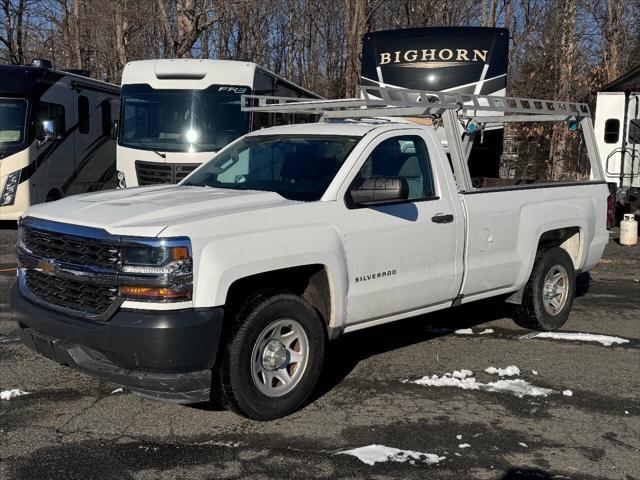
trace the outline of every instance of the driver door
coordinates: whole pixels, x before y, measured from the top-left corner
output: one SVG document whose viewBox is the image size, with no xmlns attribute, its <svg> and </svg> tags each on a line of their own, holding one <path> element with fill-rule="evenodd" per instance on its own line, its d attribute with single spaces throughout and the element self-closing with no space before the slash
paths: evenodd
<svg viewBox="0 0 640 480">
<path fill-rule="evenodd" d="M 420 129 L 389 132 L 376 138 L 364 152 L 357 169 L 344 190 L 343 216 L 349 277 L 347 307 L 347 326 L 401 314 L 451 302 L 458 293 L 462 277 L 463 214 L 460 206 L 454 200 L 450 185 L 454 185 L 451 172 L 443 169 L 444 161 L 440 158 L 431 159 L 428 152 L 441 152 L 433 144 L 434 140 Z M 373 177 L 399 177 L 405 179 L 409 187 L 408 200 L 372 205 L 349 205 L 349 190 L 364 180 Z"/>
</svg>

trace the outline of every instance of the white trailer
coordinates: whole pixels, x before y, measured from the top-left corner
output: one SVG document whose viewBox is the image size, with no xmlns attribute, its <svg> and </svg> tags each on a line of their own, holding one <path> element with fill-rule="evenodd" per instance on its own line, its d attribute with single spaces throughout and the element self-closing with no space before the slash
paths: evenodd
<svg viewBox="0 0 640 480">
<path fill-rule="evenodd" d="M 16 220 L 30 205 L 59 199 L 69 195 L 116 187 L 115 143 L 112 139 L 111 128 L 119 110 L 119 87 L 68 71 L 53 70 L 49 61 L 37 60 L 31 66 L 0 65 L 0 220 Z"/>
<path fill-rule="evenodd" d="M 594 127 L 600 158 L 607 183 L 615 183 L 619 193 L 618 198 L 626 198 L 630 189 L 640 188 L 640 65 L 638 67 L 605 86 L 597 93 L 596 112 Z"/>
<path fill-rule="evenodd" d="M 164 59 L 130 62 L 125 66 L 122 77 L 122 104 L 118 136 L 117 156 L 119 187 L 177 183 L 216 152 L 237 138 L 251 131 L 291 122 L 292 118 L 267 114 L 254 114 L 240 110 L 240 95 L 251 94 L 298 98 L 320 98 L 319 96 L 251 62 L 223 60 L 181 59 Z"/>
</svg>

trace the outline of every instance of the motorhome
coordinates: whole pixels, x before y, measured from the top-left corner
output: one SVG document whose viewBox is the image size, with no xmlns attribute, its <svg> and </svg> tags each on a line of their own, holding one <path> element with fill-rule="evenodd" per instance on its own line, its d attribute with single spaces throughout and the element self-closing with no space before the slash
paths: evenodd
<svg viewBox="0 0 640 480">
<path fill-rule="evenodd" d="M 633 212 L 640 209 L 640 150 L 640 64 L 639 66 L 606 85 L 597 93 L 595 122 L 594 127 L 600 158 L 607 182 L 615 185 L 619 205 L 624 208 L 620 210 Z"/>
<path fill-rule="evenodd" d="M 87 72 L 54 70 L 49 61 L 37 60 L 30 66 L 5 65 L 0 67 L 0 220 L 16 220 L 30 205 L 59 199 L 69 195 L 116 187 L 115 143 L 111 138 L 111 127 L 119 111 L 120 87 L 89 78 Z"/>
<path fill-rule="evenodd" d="M 237 138 L 251 131 L 291 122 L 293 118 L 266 114 L 256 114 L 240 111 L 240 95 L 247 94 L 300 98 L 320 98 L 319 96 L 251 62 L 201 59 L 161 59 L 130 62 L 125 66 L 122 77 L 122 103 L 118 134 L 117 160 L 119 188 L 143 185 L 177 183 L 216 152 Z"/>
</svg>

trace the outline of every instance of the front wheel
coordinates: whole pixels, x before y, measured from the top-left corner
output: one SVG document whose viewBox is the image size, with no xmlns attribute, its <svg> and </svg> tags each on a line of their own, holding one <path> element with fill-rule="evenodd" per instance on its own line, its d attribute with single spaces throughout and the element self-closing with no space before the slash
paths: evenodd
<svg viewBox="0 0 640 480">
<path fill-rule="evenodd" d="M 224 351 L 218 369 L 218 384 L 213 387 L 218 399 L 225 407 L 256 420 L 268 420 L 285 416 L 297 410 L 308 398 L 316 385 L 324 362 L 326 337 L 321 318 L 315 309 L 299 296 L 288 294 L 281 294 L 273 296 L 257 295 L 248 300 L 242 308 L 238 309 L 228 334 Z"/>
<path fill-rule="evenodd" d="M 525 287 L 522 303 L 515 308 L 515 320 L 517 324 L 523 327 L 537 330 L 550 331 L 558 329 L 566 323 L 574 300 L 576 285 L 575 272 L 572 260 L 566 251 L 558 247 L 554 247 L 545 250 L 541 250 L 537 253 L 532 273 Z"/>
</svg>

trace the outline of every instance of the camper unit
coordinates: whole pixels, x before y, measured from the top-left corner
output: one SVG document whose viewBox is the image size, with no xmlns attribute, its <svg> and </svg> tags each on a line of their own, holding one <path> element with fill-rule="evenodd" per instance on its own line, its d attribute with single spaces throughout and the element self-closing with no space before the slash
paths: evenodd
<svg viewBox="0 0 640 480">
<path fill-rule="evenodd" d="M 595 122 L 594 126 L 600 157 L 607 182 L 615 184 L 619 191 L 619 197 L 626 197 L 630 189 L 640 189 L 640 65 L 629 72 L 605 86 L 597 93 Z"/>
<path fill-rule="evenodd" d="M 426 27 L 366 33 L 363 40 L 361 84 L 368 87 L 384 87 L 496 96 L 506 96 L 509 41 L 509 30 L 502 28 L 467 27 Z M 503 129 L 501 124 L 485 127 L 481 135 L 476 136 L 469 160 L 469 167 L 473 177 L 498 177 L 503 143 Z M 478 115 L 500 116 L 503 112 L 478 112 Z"/>
<path fill-rule="evenodd" d="M 253 63 L 240 61 L 197 59 L 169 59 L 130 62 L 125 66 L 122 77 L 122 103 L 118 134 L 117 161 L 119 188 L 143 185 L 177 183 L 216 152 L 239 137 L 251 131 L 293 121 L 292 117 L 285 118 L 271 114 L 256 114 L 240 111 L 240 98 L 241 94 L 251 94 L 299 98 L 320 98 L 319 96 L 272 73 Z"/>
<path fill-rule="evenodd" d="M 83 76 L 88 72 L 53 70 L 49 61 L 39 60 L 30 66 L 0 65 L 0 220 L 16 220 L 30 205 L 58 199 L 69 195 L 116 187 L 115 143 L 111 137 L 111 129 L 119 110 L 119 87 Z"/>
</svg>

